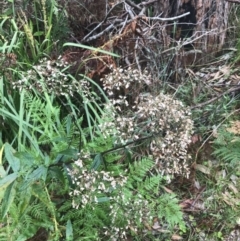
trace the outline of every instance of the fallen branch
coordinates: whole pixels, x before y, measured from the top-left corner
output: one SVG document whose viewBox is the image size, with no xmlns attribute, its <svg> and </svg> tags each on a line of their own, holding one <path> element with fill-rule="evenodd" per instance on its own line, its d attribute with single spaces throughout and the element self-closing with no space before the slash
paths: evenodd
<svg viewBox="0 0 240 241">
<path fill-rule="evenodd" d="M 232 88 L 222 93 L 216 97 L 213 98 L 207 101 L 196 105 L 191 107 L 191 109 L 201 108 L 206 105 L 211 104 L 213 102 L 214 102 L 223 96 L 229 94 L 238 90 L 240 90 L 240 86 L 239 86 L 235 88 Z"/>
<path fill-rule="evenodd" d="M 101 32 L 91 37 L 90 38 L 91 33 L 92 33 L 104 23 L 102 21 L 98 26 L 82 39 L 82 42 L 86 43 L 96 39 L 100 37 L 107 32 L 114 28 L 121 26 L 126 25 L 126 23 L 130 23 L 132 21 L 136 18 L 142 18 L 143 16 L 138 15 L 133 19 L 129 20 L 122 23 L 118 24 L 118 26 L 115 26 L 114 23 L 114 22 L 111 24 L 105 29 Z M 188 15 L 191 13 L 189 12 L 188 12 L 181 15 L 175 17 L 169 18 L 152 17 L 148 17 L 148 20 L 163 21 L 161 22 L 169 21 L 173 21 Z M 116 20 L 117 19 L 113 20 L 116 21 Z"/>
<path fill-rule="evenodd" d="M 240 0 L 225 0 L 232 3 L 236 3 L 240 4 Z"/>
<path fill-rule="evenodd" d="M 105 17 L 103 21 L 98 24 L 92 31 L 85 36 L 84 37 L 82 40 L 82 42 L 85 42 L 89 36 L 91 36 L 92 33 L 96 31 L 99 27 L 103 25 L 106 21 L 111 12 L 113 11 L 115 7 L 123 3 L 121 2 L 116 4 L 108 11 L 108 12 Z"/>
<path fill-rule="evenodd" d="M 190 12 L 187 12 L 183 14 L 175 17 L 167 18 L 153 17 L 148 17 L 149 20 L 153 20 L 165 22 L 168 21 L 174 21 L 186 16 L 190 14 Z"/>
<path fill-rule="evenodd" d="M 140 7 L 130 0 L 125 0 L 126 3 L 130 5 L 130 6 L 138 9 L 139 10 L 141 10 L 141 7 Z"/>
<path fill-rule="evenodd" d="M 157 0 L 151 0 L 147 2 L 142 2 L 138 5 L 143 5 L 144 6 L 149 5 L 153 3 L 157 2 Z"/>
</svg>

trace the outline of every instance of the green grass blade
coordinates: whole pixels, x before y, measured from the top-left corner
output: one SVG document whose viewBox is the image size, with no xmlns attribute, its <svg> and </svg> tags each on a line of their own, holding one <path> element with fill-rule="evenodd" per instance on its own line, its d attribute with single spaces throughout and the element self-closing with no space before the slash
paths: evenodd
<svg viewBox="0 0 240 241">
<path fill-rule="evenodd" d="M 66 43 L 64 44 L 63 45 L 63 46 L 67 46 L 76 47 L 82 48 L 90 50 L 97 52 L 98 52 L 109 55 L 115 57 L 120 57 L 119 55 L 103 50 L 99 48 L 96 48 L 89 46 L 81 44 L 71 43 Z"/>
</svg>

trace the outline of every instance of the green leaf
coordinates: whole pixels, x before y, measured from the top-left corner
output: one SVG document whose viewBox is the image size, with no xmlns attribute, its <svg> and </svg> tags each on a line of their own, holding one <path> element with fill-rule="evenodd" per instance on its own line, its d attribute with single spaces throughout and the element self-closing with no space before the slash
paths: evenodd
<svg viewBox="0 0 240 241">
<path fill-rule="evenodd" d="M 66 185 L 65 184 L 67 180 L 66 181 L 66 176 L 64 174 L 64 170 L 63 170 L 56 166 L 53 166 L 49 168 L 48 175 L 49 176 L 52 178 L 56 178 L 57 180 L 61 182 L 62 185 Z"/>
<path fill-rule="evenodd" d="M 11 40 L 11 42 L 9 46 L 8 47 L 7 53 L 9 53 L 13 52 L 13 48 L 15 47 L 15 43 L 17 39 L 18 32 L 16 31 L 13 36 Z"/>
<path fill-rule="evenodd" d="M 3 145 L 0 151 L 0 164 L 2 167 L 2 156 L 4 148 L 4 145 Z"/>
<path fill-rule="evenodd" d="M 24 235 L 22 234 L 19 236 L 18 237 L 16 241 L 26 241 L 27 239 L 28 238 Z"/>
<path fill-rule="evenodd" d="M 16 173 L 12 173 L 0 180 L 0 191 L 5 189 L 6 188 L 17 178 L 18 174 Z"/>
<path fill-rule="evenodd" d="M 89 46 L 81 44 L 71 43 L 66 43 L 62 46 L 80 47 L 78 48 L 81 48 L 88 49 L 93 51 L 102 53 L 107 54 L 114 57 L 121 57 L 118 55 L 113 53 L 97 48 L 96 48 Z"/>
<path fill-rule="evenodd" d="M 46 179 L 47 174 L 48 170 L 48 168 L 42 165 L 40 166 L 31 173 L 28 177 L 29 181 L 33 181 L 42 179 L 43 180 L 45 181 Z"/>
<path fill-rule="evenodd" d="M 17 157 L 16 158 L 13 154 L 14 151 L 12 147 L 9 143 L 6 143 L 5 146 L 5 155 L 6 159 L 13 170 L 14 172 L 18 172 L 20 168 L 20 161 Z"/>
<path fill-rule="evenodd" d="M 2 178 L 6 176 L 7 174 L 7 173 L 4 168 L 2 164 L 2 156 L 4 148 L 4 147 L 3 145 L 0 151 L 0 178 Z"/>
<path fill-rule="evenodd" d="M 60 155 L 69 156 L 67 157 L 76 158 L 78 157 L 78 150 L 73 148 L 70 148 L 66 149 L 62 151 L 59 152 Z"/>
<path fill-rule="evenodd" d="M 36 32 L 32 35 L 34 36 L 38 36 L 36 37 L 41 36 L 45 33 L 42 31 L 37 31 L 39 32 Z"/>
<path fill-rule="evenodd" d="M 1 215 L 1 219 L 3 219 L 6 215 L 15 197 L 16 193 L 15 184 L 14 186 L 15 182 L 12 182 L 7 188 L 5 192 L 5 194 L 3 198 L 2 209 Z"/>
<path fill-rule="evenodd" d="M 0 167 L 0 178 L 2 178 L 6 176 L 7 174 L 7 172 L 5 171 L 3 166 L 1 164 Z"/>
<path fill-rule="evenodd" d="M 66 121 L 66 134 L 69 135 L 70 135 L 71 131 L 70 133 L 71 130 L 72 124 L 72 117 L 69 115 L 68 114 Z"/>
<path fill-rule="evenodd" d="M 20 160 L 21 169 L 24 170 L 29 170 L 35 165 L 37 158 L 32 154 L 28 152 L 17 152 L 15 156 Z"/>
<path fill-rule="evenodd" d="M 178 225 L 180 224 L 184 225 L 183 216 L 183 214 L 179 205 L 178 206 L 178 201 L 174 194 L 162 194 L 158 199 L 159 204 L 158 209 L 158 216 L 165 219 L 171 227 L 173 227 L 178 224 Z"/>
<path fill-rule="evenodd" d="M 103 163 L 103 158 L 101 153 L 98 153 L 95 157 L 93 163 L 91 167 L 91 169 L 96 170 L 100 167 L 99 166 Z"/>
<path fill-rule="evenodd" d="M 25 195 L 22 196 L 20 203 L 18 206 L 19 214 L 19 216 L 22 216 L 27 208 L 30 204 L 30 201 L 32 196 L 30 195 L 30 191 L 29 193 L 25 192 Z"/>
<path fill-rule="evenodd" d="M 73 239 L 73 231 L 72 224 L 70 220 L 67 221 L 66 230 L 66 237 L 67 241 L 72 241 Z"/>
<path fill-rule="evenodd" d="M 101 197 L 97 198 L 97 200 L 98 203 L 102 203 L 109 202 L 110 201 L 109 197 Z"/>
<path fill-rule="evenodd" d="M 124 152 L 126 157 L 126 160 L 128 164 L 132 162 L 132 158 L 130 150 L 128 148 L 124 148 Z"/>
<path fill-rule="evenodd" d="M 44 205 L 50 209 L 52 204 L 48 199 L 46 191 L 45 191 L 43 186 L 40 182 L 39 184 L 33 184 L 32 187 L 32 194 L 41 201 Z"/>
</svg>

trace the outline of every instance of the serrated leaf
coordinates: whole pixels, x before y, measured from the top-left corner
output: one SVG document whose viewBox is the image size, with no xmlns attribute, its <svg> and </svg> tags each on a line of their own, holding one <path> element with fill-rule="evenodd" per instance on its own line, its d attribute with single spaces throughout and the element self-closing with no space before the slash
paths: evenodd
<svg viewBox="0 0 240 241">
<path fill-rule="evenodd" d="M 30 194 L 29 192 L 29 195 L 24 195 L 21 199 L 19 206 L 18 204 L 19 216 L 23 215 L 23 214 L 28 206 L 30 202 L 32 196 Z"/>
<path fill-rule="evenodd" d="M 70 157 L 72 159 L 77 159 L 78 157 L 78 150 L 77 150 L 73 148 L 69 148 L 64 150 L 60 152 L 59 152 L 56 158 L 55 163 L 58 163 L 59 161 L 64 162 L 68 161 Z"/>
<path fill-rule="evenodd" d="M 64 171 L 58 167 L 54 166 L 52 167 L 50 167 L 48 172 L 48 176 L 49 175 L 53 178 L 55 178 L 61 182 L 63 184 L 65 184 L 66 180 L 66 176 L 64 175 Z"/>
<path fill-rule="evenodd" d="M 45 181 L 46 180 L 48 168 L 42 165 L 40 166 L 31 173 L 28 177 L 29 181 L 33 181 L 42 179 L 43 180 Z"/>
<path fill-rule="evenodd" d="M 44 204 L 45 204 L 48 208 L 50 204 L 51 206 L 51 204 L 47 198 L 46 193 L 43 187 L 43 185 L 39 184 L 35 184 L 33 185 L 32 186 L 32 194 L 37 198 Z"/>
</svg>

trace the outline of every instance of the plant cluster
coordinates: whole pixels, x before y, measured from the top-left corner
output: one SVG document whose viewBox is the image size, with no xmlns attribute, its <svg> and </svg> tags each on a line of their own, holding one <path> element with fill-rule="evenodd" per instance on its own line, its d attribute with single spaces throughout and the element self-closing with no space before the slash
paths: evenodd
<svg viewBox="0 0 240 241">
<path fill-rule="evenodd" d="M 179 199 L 173 191 L 170 181 L 174 175 L 184 175 L 189 178 L 191 156 L 187 152 L 193 130 L 190 108 L 170 95 L 159 93 L 163 83 L 153 78 L 147 71 L 140 71 L 140 52 L 136 51 L 133 55 L 137 68 L 110 67 L 111 71 L 101 80 L 102 87 L 84 75 L 71 76 L 65 57 L 52 57 L 63 47 L 59 43 L 67 38 L 65 11 L 60 11 L 60 4 L 64 5 L 63 1 L 47 0 L 35 1 L 10 1 L 4 7 L 5 18 L 1 19 L 0 58 L 1 65 L 0 104 L 0 240 L 19 241 L 33 240 L 39 231 L 45 230 L 48 241 L 113 240 L 177 240 L 175 234 L 183 235 L 186 231 L 185 216 L 189 217 L 189 230 L 194 226 L 190 215 L 183 215 Z M 220 162 L 217 166 L 219 172 L 209 172 L 208 188 L 196 198 L 205 198 L 203 217 L 216 228 L 224 220 L 232 218 L 231 223 L 224 222 L 221 228 L 228 229 L 234 225 L 239 225 L 239 170 L 238 166 L 239 154 L 239 135 L 222 132 L 214 143 L 216 147 L 215 153 Z M 162 52 L 161 46 L 155 51 L 141 46 L 138 50 L 143 49 L 149 62 L 146 66 L 153 71 L 158 70 L 157 75 L 167 80 L 169 64 L 162 68 L 165 56 L 159 57 L 157 51 Z M 121 38 L 114 39 L 113 47 L 118 42 L 132 38 L 134 23 L 137 31 L 139 19 L 124 29 L 118 27 L 115 31 L 122 31 Z M 100 62 L 108 53 L 106 51 L 85 46 L 91 54 L 85 52 L 80 58 L 85 65 L 84 54 Z M 184 83 L 183 88 L 178 88 L 178 96 L 192 104 L 187 96 L 192 87 Z M 197 211 L 196 206 L 197 200 L 188 199 L 191 204 L 190 211 Z M 91 39 L 100 29 L 98 25 L 85 40 Z M 63 46 L 84 47 L 83 45 L 67 43 Z M 115 6 L 106 17 L 111 23 L 111 11 L 116 11 Z M 220 105 L 217 109 L 222 116 L 225 112 Z M 196 101 L 205 100 L 208 96 L 204 94 Z M 239 128 L 239 123 L 235 123 L 234 131 Z M 193 183 L 198 183 L 198 172 Z M 193 218 L 202 221 L 199 214 Z M 220 231 L 215 237 L 222 238 Z M 124 6 L 127 2 L 121 2 L 119 6 Z M 102 59 L 96 52 L 104 54 Z M 208 112 L 215 108 L 213 104 Z M 195 165 L 205 170 L 202 165 Z M 75 1 L 77 5 L 85 6 Z M 96 72 L 102 73 L 99 68 Z M 140 44 L 137 39 L 135 44 Z"/>
<path fill-rule="evenodd" d="M 34 84 L 30 91 L 22 82 L 16 89 L 11 82 L 8 87 L 12 94 L 11 98 L 6 90 L 1 92 L 2 105 L 0 109 L 6 127 L 12 129 L 8 134 L 9 141 L 13 139 L 11 144 L 6 143 L 2 148 L 1 155 L 1 208 L 2 240 L 18 240 L 26 240 L 35 234 L 39 228 L 44 228 L 49 234 L 49 240 L 61 240 L 61 236 L 66 240 L 97 240 L 104 238 L 123 240 L 129 235 L 142 237 L 150 240 L 153 235 L 162 236 L 160 231 L 153 231 L 153 217 L 158 217 L 160 230 L 162 226 L 168 230 L 173 230 L 177 225 L 184 231 L 184 224 L 178 202 L 174 195 L 163 194 L 159 189 L 160 184 L 165 182 L 161 175 L 149 176 L 153 162 L 150 158 L 129 165 L 125 162 L 120 164 L 125 157 L 123 153 L 106 155 L 102 154 L 114 147 L 114 136 L 109 133 L 105 138 L 98 128 L 104 121 L 104 115 L 94 117 L 98 119 L 93 126 L 82 127 L 82 117 L 76 111 L 76 107 L 69 97 L 67 103 L 71 112 L 61 119 L 60 115 L 62 106 L 56 101 L 59 91 L 55 93 L 56 89 L 52 89 L 52 92 L 37 88 Z M 88 83 L 83 85 L 84 90 L 79 92 L 82 99 L 86 101 L 84 106 L 86 114 L 91 106 L 94 95 Z M 38 76 L 41 76 L 45 89 L 50 77 L 43 74 L 44 68 L 32 67 L 40 71 L 40 75 L 33 74 L 29 80 L 33 83 L 38 81 Z M 24 70 L 14 77 L 26 76 Z M 22 207 L 19 212 L 15 212 L 15 207 L 20 205 Z M 27 225 L 26 232 L 21 231 L 23 225 Z M 46 61 L 38 65 L 43 66 L 50 63 Z M 93 114 L 89 113 L 89 120 L 93 120 Z M 48 222 L 43 222 L 47 217 L 51 217 Z M 61 71 L 57 67 L 52 70 Z M 59 184 L 64 188 L 58 189 Z M 67 92 L 65 96 L 71 95 Z M 26 73 L 30 74 L 27 68 Z M 92 140 L 88 137 L 92 135 Z"/>
<path fill-rule="evenodd" d="M 69 172 L 72 178 L 72 182 L 75 187 L 69 194 L 73 197 L 72 207 L 78 209 L 81 208 L 85 208 L 87 204 L 91 207 L 94 207 L 94 203 L 97 203 L 117 198 L 122 199 L 120 191 L 118 194 L 120 196 L 112 197 L 111 199 L 111 195 L 119 188 L 125 185 L 127 178 L 122 176 L 123 177 L 114 177 L 113 173 L 110 173 L 106 171 L 99 171 L 89 170 L 86 168 L 81 167 L 78 173 L 72 173 L 70 169 Z M 76 199 L 80 198 L 80 200 Z"/>
<path fill-rule="evenodd" d="M 110 240 L 126 240 L 131 232 L 133 236 L 140 237 L 150 241 L 152 237 L 157 236 L 161 237 L 162 235 L 160 230 L 165 229 L 171 232 L 177 224 L 182 231 L 185 231 L 185 226 L 182 214 L 176 198 L 174 194 L 166 194 L 162 193 L 161 186 L 165 181 L 161 175 L 156 175 L 148 177 L 148 172 L 152 165 L 152 160 L 148 159 L 142 159 L 141 161 L 135 162 L 129 166 L 130 170 L 126 176 L 113 174 L 114 172 L 87 170 L 84 166 L 82 160 L 79 167 L 73 171 L 68 170 L 74 182 L 74 188 L 70 194 L 73 197 L 72 206 L 76 210 L 74 215 L 70 212 L 65 215 L 65 219 L 70 218 L 75 223 L 73 220 L 81 218 L 77 215 L 81 215 L 82 218 L 94 213 L 95 218 L 91 220 L 92 232 L 97 234 L 98 237 L 107 238 Z M 76 225 L 82 225 L 82 230 L 86 230 L 90 222 L 81 222 Z M 84 234 L 91 240 L 89 232 Z M 158 217 L 158 221 L 154 221 L 154 217 Z M 70 207 L 66 205 L 63 210 Z M 100 225 L 99 221 L 100 217 L 102 221 Z M 98 229 L 95 228 L 97 224 Z"/>
<path fill-rule="evenodd" d="M 102 132 L 109 134 L 111 129 L 114 130 L 115 144 L 126 143 L 146 137 L 152 137 L 145 149 L 145 154 L 151 155 L 155 162 L 154 166 L 157 171 L 165 175 L 182 174 L 189 175 L 189 169 L 188 164 L 190 157 L 187 152 L 188 146 L 190 142 L 193 128 L 193 123 L 191 119 L 191 113 L 189 108 L 184 106 L 181 101 L 175 100 L 171 96 L 161 93 L 157 95 L 154 94 L 154 86 L 150 85 L 154 82 L 146 72 L 142 74 L 137 70 L 129 69 L 125 70 L 118 68 L 108 75 L 102 80 L 104 88 L 110 99 L 111 105 L 106 105 L 106 113 L 109 113 L 108 120 L 101 127 Z M 149 92 L 145 92 L 147 87 Z M 144 148 L 140 147 L 144 153 Z M 111 99 L 112 95 L 115 98 Z M 131 102 L 128 101 L 131 97 Z M 119 93 L 123 93 L 121 96 Z"/>
<path fill-rule="evenodd" d="M 23 89 L 28 90 L 28 91 L 33 89 L 38 91 L 40 94 L 45 92 L 50 93 L 54 92 L 58 95 L 73 95 L 73 92 L 77 90 L 74 85 L 74 83 L 69 84 L 70 80 L 69 76 L 65 72 L 68 63 L 63 60 L 61 56 L 56 60 L 47 60 L 47 58 L 41 59 L 38 64 L 32 66 L 32 68 L 27 71 L 22 71 L 19 79 L 13 79 L 11 84 L 13 89 L 17 88 L 20 92 Z"/>
</svg>

